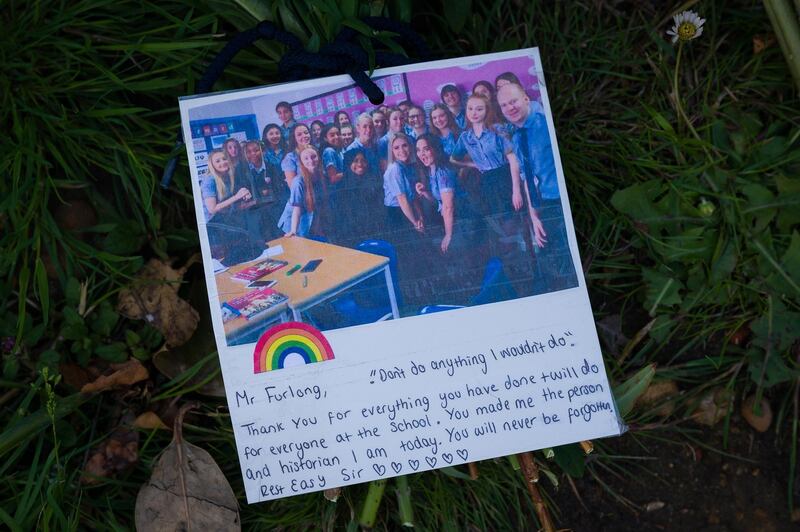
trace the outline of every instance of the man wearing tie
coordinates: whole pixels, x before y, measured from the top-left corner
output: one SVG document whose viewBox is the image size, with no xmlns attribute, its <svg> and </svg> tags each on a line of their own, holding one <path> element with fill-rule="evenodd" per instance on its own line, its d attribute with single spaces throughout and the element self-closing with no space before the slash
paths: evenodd
<svg viewBox="0 0 800 532">
<path fill-rule="evenodd" d="M 515 153 L 520 162 L 521 177 L 527 183 L 530 196 L 531 217 L 534 228 L 534 240 L 539 245 L 536 249 L 538 271 L 535 281 L 535 293 L 543 293 L 575 287 L 578 283 L 568 241 L 553 153 L 546 118 L 531 102 L 521 85 L 512 83 L 502 86 L 496 94 L 501 111 L 507 120 L 515 126 L 511 137 Z"/>
</svg>

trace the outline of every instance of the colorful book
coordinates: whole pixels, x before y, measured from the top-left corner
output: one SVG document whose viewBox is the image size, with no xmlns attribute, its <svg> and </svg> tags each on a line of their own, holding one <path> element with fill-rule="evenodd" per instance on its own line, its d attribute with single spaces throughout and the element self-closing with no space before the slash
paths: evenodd
<svg viewBox="0 0 800 532">
<path fill-rule="evenodd" d="M 278 270 L 287 265 L 289 262 L 272 259 L 266 259 L 244 269 L 231 276 L 234 280 L 248 283 L 257 280 Z"/>
<path fill-rule="evenodd" d="M 282 303 L 288 300 L 287 296 L 270 288 L 261 288 L 249 292 L 245 295 L 235 298 L 223 303 L 223 306 L 238 316 L 242 316 L 249 320 L 254 318 Z"/>
</svg>

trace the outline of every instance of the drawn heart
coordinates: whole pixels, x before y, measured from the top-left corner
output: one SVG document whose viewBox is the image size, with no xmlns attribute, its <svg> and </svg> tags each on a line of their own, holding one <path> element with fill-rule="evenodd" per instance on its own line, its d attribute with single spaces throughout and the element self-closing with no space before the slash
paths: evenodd
<svg viewBox="0 0 800 532">
<path fill-rule="evenodd" d="M 457 455 L 464 461 L 466 461 L 468 457 L 468 451 L 465 449 L 460 449 L 456 451 Z"/>
<path fill-rule="evenodd" d="M 417 460 L 412 459 L 408 461 L 410 467 L 413 471 L 417 471 L 419 467 L 419 461 Z"/>
<path fill-rule="evenodd" d="M 384 465 L 378 464 L 373 464 L 372 466 L 376 473 L 380 476 L 381 476 L 385 475 L 386 471 L 386 467 Z"/>
<path fill-rule="evenodd" d="M 441 453 L 443 454 L 441 456 L 443 460 L 449 464 L 451 464 L 453 460 L 453 455 L 449 453 Z"/>
<path fill-rule="evenodd" d="M 400 472 L 402 468 L 402 464 L 397 462 L 393 462 L 392 461 L 391 466 L 395 473 L 400 473 Z"/>
<path fill-rule="evenodd" d="M 434 468 L 437 462 L 437 461 L 436 457 L 425 457 L 426 461 L 431 468 Z"/>
</svg>

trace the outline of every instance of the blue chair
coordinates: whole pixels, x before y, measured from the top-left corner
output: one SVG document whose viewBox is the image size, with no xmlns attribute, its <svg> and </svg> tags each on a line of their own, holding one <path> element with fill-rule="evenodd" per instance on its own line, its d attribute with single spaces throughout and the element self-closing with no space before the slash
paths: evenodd
<svg viewBox="0 0 800 532">
<path fill-rule="evenodd" d="M 470 306 L 480 305 L 498 302 L 516 298 L 516 293 L 504 271 L 502 261 L 496 257 L 492 257 L 488 262 L 484 271 L 484 275 L 479 293 L 472 297 L 470 301 Z"/>
<path fill-rule="evenodd" d="M 392 318 L 392 311 L 385 283 L 385 278 L 381 275 L 377 275 L 358 285 L 346 295 L 332 301 L 331 305 L 339 317 L 337 326 L 342 327 L 365 324 Z M 389 266 L 395 289 L 396 298 L 398 307 L 402 305 L 401 295 L 398 289 L 399 283 L 397 272 L 397 255 L 394 246 L 387 241 L 375 239 L 361 241 L 356 247 L 357 250 L 389 258 Z"/>
<path fill-rule="evenodd" d="M 466 308 L 461 305 L 427 305 L 419 311 L 418 315 L 423 315 L 453 310 L 462 308 Z"/>
</svg>

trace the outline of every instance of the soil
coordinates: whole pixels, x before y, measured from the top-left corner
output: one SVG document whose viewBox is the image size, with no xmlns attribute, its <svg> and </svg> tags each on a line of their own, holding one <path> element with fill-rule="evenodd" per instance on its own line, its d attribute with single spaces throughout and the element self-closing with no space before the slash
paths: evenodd
<svg viewBox="0 0 800 532">
<path fill-rule="evenodd" d="M 612 531 L 616 532 L 649 530 L 714 531 L 755 531 L 772 532 L 800 530 L 800 512 L 795 511 L 794 523 L 788 509 L 787 498 L 790 448 L 786 437 L 776 438 L 774 430 L 758 434 L 737 415 L 732 417 L 727 448 L 723 448 L 723 424 L 713 428 L 691 427 L 697 431 L 691 438 L 703 443 L 703 447 L 686 443 L 686 439 L 665 434 L 651 433 L 659 438 L 666 437 L 675 442 L 669 443 L 631 433 L 603 442 L 611 455 L 649 457 L 649 460 L 614 460 L 632 475 L 622 476 L 595 465 L 593 469 L 607 489 L 587 471 L 583 478 L 574 480 L 582 505 L 567 483 L 553 496 L 560 513 L 557 519 L 559 528 L 580 531 Z M 800 498 L 795 488 L 794 507 L 800 506 Z M 612 495 L 612 491 L 630 504 L 623 503 Z"/>
</svg>

